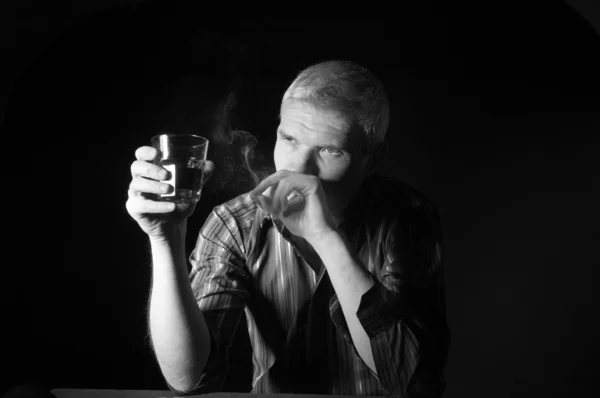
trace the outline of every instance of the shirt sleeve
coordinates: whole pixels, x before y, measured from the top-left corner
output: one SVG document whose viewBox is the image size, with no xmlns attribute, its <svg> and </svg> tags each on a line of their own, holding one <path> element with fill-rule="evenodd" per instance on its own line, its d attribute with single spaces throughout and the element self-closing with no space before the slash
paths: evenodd
<svg viewBox="0 0 600 398">
<path fill-rule="evenodd" d="M 448 353 L 449 335 L 446 319 L 443 273 L 441 223 L 437 213 L 431 204 L 400 213 L 378 233 L 382 259 L 373 278 L 374 286 L 363 295 L 356 315 L 370 339 L 378 378 L 383 387 L 393 396 L 404 397 L 440 397 L 445 389 L 443 371 Z M 340 314 L 331 317 L 347 339 L 351 340 L 346 323 L 340 319 Z"/>
<path fill-rule="evenodd" d="M 383 242 L 384 261 L 374 287 L 363 295 L 357 314 L 360 321 L 371 340 L 372 349 L 379 377 L 384 387 L 394 395 L 409 397 L 440 397 L 445 387 L 443 372 L 448 350 L 449 336 L 446 319 L 443 273 L 441 224 L 438 214 L 431 204 L 424 204 L 408 212 L 400 213 L 389 226 Z"/>
<path fill-rule="evenodd" d="M 243 321 L 245 303 L 248 297 L 247 286 L 250 276 L 245 264 L 245 251 L 242 235 L 232 214 L 225 206 L 216 207 L 209 215 L 199 234 L 195 248 L 189 258 L 191 264 L 190 281 L 193 293 L 202 312 L 209 331 L 211 342 L 211 349 L 204 372 L 194 387 L 186 391 L 179 391 L 167 383 L 170 390 L 178 396 L 184 396 L 223 391 L 227 380 L 230 367 L 230 349 L 236 333 L 247 333 L 247 329 L 238 327 Z"/>
</svg>

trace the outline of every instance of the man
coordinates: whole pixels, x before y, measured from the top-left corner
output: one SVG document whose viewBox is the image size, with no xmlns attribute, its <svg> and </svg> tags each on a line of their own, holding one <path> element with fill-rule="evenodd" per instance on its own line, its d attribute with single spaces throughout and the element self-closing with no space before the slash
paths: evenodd
<svg viewBox="0 0 600 398">
<path fill-rule="evenodd" d="M 255 189 L 213 209 L 202 228 L 190 260 L 193 269 L 187 276 L 185 253 L 186 220 L 193 212 L 193 206 L 153 201 L 151 195 L 169 190 L 164 169 L 152 163 L 158 153 L 148 146 L 137 149 L 126 209 L 150 238 L 153 261 L 153 278 L 149 314 L 150 333 L 158 362 L 171 391 L 182 395 L 228 389 L 227 380 L 244 375 L 229 375 L 232 359 L 241 348 L 231 343 L 239 332 L 250 341 L 253 373 L 250 388 L 253 392 L 337 394 L 342 395 L 390 395 L 402 397 L 439 397 L 445 389 L 443 373 L 449 342 L 445 311 L 440 225 L 435 209 L 425 197 L 403 183 L 394 183 L 373 171 L 384 153 L 384 139 L 388 124 L 388 99 L 379 81 L 366 69 L 346 60 L 318 63 L 302 71 L 283 96 L 274 155 L 276 172 L 263 180 Z M 209 161 L 206 172 L 210 174 L 215 166 Z"/>
</svg>

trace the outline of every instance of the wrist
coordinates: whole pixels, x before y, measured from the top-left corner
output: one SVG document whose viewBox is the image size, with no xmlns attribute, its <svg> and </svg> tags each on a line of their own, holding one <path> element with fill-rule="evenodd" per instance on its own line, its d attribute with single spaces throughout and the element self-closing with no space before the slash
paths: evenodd
<svg viewBox="0 0 600 398">
<path fill-rule="evenodd" d="M 307 240 L 311 245 L 317 253 L 328 248 L 332 247 L 332 245 L 336 245 L 344 243 L 343 239 L 339 232 L 333 229 L 314 234 L 311 238 Z"/>
<path fill-rule="evenodd" d="M 185 248 L 185 240 L 186 235 L 185 228 L 178 227 L 170 229 L 166 233 L 150 238 L 150 245 L 151 249 L 153 273 L 155 277 L 163 280 L 168 279 L 172 276 L 177 276 L 187 275 L 188 269 Z"/>
<path fill-rule="evenodd" d="M 149 235 L 149 239 L 152 246 L 166 246 L 173 247 L 185 242 L 186 237 L 187 225 L 187 220 L 184 220 L 180 223 L 174 224 L 169 224 L 163 225 L 161 232 L 154 235 Z"/>
</svg>

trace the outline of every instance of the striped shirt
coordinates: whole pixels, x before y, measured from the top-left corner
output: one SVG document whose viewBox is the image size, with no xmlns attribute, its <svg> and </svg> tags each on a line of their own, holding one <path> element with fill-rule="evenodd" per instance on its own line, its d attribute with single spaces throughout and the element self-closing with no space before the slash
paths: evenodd
<svg viewBox="0 0 600 398">
<path fill-rule="evenodd" d="M 221 391 L 249 391 L 259 393 L 309 393 L 318 394 L 414 397 L 440 397 L 446 387 L 443 372 L 448 350 L 449 334 L 446 319 L 442 258 L 441 230 L 438 215 L 430 201 L 405 183 L 392 181 L 376 174 L 366 180 L 338 229 L 370 273 L 374 286 L 362 296 L 357 316 L 370 339 L 377 374 L 373 373 L 357 353 L 338 300 L 319 256 L 305 240 L 290 233 L 280 221 L 273 219 L 251 200 L 247 192 L 213 209 L 200 231 L 195 249 L 189 257 L 191 264 L 190 283 L 197 302 L 204 315 L 211 337 L 211 350 L 205 370 L 194 389 L 185 392 L 169 387 L 177 395 L 187 395 Z"/>
</svg>

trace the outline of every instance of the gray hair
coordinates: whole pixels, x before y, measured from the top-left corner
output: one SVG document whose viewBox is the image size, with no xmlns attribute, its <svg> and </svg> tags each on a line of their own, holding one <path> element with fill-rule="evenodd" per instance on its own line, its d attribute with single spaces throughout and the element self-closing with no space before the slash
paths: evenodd
<svg viewBox="0 0 600 398">
<path fill-rule="evenodd" d="M 281 104 L 289 100 L 324 108 L 339 111 L 352 118 L 365 131 L 367 138 L 367 150 L 371 152 L 378 144 L 383 143 L 389 123 L 389 101 L 382 84 L 368 69 L 350 61 L 340 60 L 333 60 L 312 65 L 301 71 L 285 92 Z"/>
</svg>

